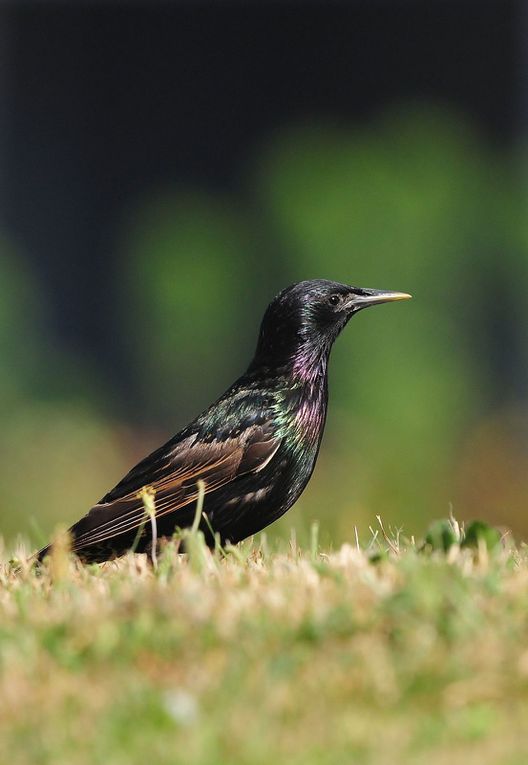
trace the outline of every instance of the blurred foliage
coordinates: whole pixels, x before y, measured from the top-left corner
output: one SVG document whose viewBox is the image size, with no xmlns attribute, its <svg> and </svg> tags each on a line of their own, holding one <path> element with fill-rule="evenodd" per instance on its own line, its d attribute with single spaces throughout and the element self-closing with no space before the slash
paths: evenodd
<svg viewBox="0 0 528 765">
<path fill-rule="evenodd" d="M 0 238 L 0 352 L 2 360 L 0 367 L 0 407 L 6 408 L 21 395 L 30 395 L 36 391 L 36 370 L 41 353 L 40 346 L 42 325 L 45 321 L 44 299 L 40 294 L 34 278 L 21 258 L 17 257 L 14 247 L 4 238 Z"/>
<path fill-rule="evenodd" d="M 185 189 L 156 190 L 129 210 L 122 225 L 115 265 L 116 316 L 109 317 L 115 345 L 122 346 L 126 379 L 106 379 L 106 394 L 96 372 L 79 359 L 64 358 L 46 327 L 46 297 L 13 249 L 0 249 L 0 344 L 6 361 L 0 373 L 4 418 L 0 480 L 7 489 L 2 502 L 2 532 L 29 531 L 28 518 L 34 516 L 47 534 L 53 522 L 78 516 L 120 477 L 120 469 L 127 467 L 126 447 L 138 457 L 146 446 L 145 426 L 158 424 L 167 438 L 218 395 L 243 370 L 252 353 L 261 314 L 272 295 L 292 280 L 325 277 L 363 286 L 406 290 L 415 295 L 411 304 L 378 308 L 358 316 L 337 343 L 331 366 L 331 401 L 326 438 L 314 479 L 297 507 L 275 526 L 273 533 L 288 533 L 292 524 L 305 536 L 313 518 L 320 519 L 323 542 L 353 538 L 354 526 L 367 527 L 377 513 L 411 533 L 427 519 L 445 515 L 451 502 L 461 519 L 478 516 L 528 534 L 528 519 L 524 509 L 528 492 L 527 328 L 528 238 L 526 155 L 520 151 L 501 154 L 487 146 L 463 119 L 432 107 L 393 111 L 363 128 L 331 124 L 289 126 L 262 146 L 248 175 L 245 199 Z M 121 393 L 129 397 L 135 439 L 108 415 L 112 401 Z M 24 491 L 8 478 L 23 472 Z M 32 439 L 32 417 L 40 432 Z"/>
<path fill-rule="evenodd" d="M 250 290 L 240 288 L 252 284 L 251 269 L 248 261 L 249 237 L 245 221 L 225 204 L 204 195 L 182 193 L 149 201 L 127 232 L 122 265 L 126 288 L 120 295 L 126 342 L 143 402 L 148 411 L 158 416 L 174 415 L 175 408 L 189 412 L 202 397 L 205 404 L 211 389 L 211 375 L 218 376 L 220 386 L 229 384 L 231 369 L 243 366 L 245 360 L 240 353 L 240 343 L 249 338 L 243 319 L 251 309 Z"/>
</svg>

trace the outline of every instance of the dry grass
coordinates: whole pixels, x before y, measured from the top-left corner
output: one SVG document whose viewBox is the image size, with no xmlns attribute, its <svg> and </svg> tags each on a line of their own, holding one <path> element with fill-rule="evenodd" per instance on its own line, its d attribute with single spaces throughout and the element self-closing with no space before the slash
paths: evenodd
<svg viewBox="0 0 528 765">
<path fill-rule="evenodd" d="M 140 555 L 102 566 L 82 567 L 60 548 L 40 575 L 27 566 L 17 573 L 9 563 L 0 565 L 0 763 L 8 765 L 132 765 L 139 763 L 206 765 L 322 764 L 359 763 L 407 765 L 525 765 L 528 761 L 528 556 L 524 548 L 462 550 L 456 545 L 447 553 L 420 553 L 414 545 L 391 537 L 381 543 L 382 557 L 350 545 L 328 555 L 318 552 L 316 537 L 309 552 L 290 547 L 271 555 L 264 545 L 248 544 L 226 555 L 210 555 L 196 537 L 188 557 L 179 556 L 171 545 L 159 557 L 157 571 Z"/>
</svg>

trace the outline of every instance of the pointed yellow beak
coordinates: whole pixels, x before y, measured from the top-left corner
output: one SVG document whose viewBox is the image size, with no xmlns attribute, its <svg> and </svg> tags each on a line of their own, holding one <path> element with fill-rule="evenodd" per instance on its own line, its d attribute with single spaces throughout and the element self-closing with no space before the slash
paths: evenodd
<svg viewBox="0 0 528 765">
<path fill-rule="evenodd" d="M 367 306 L 380 304 L 388 302 L 407 300 L 413 298 L 410 294 L 402 292 L 367 289 L 363 289 L 360 293 L 352 296 L 351 304 L 353 307 L 362 308 Z"/>
</svg>

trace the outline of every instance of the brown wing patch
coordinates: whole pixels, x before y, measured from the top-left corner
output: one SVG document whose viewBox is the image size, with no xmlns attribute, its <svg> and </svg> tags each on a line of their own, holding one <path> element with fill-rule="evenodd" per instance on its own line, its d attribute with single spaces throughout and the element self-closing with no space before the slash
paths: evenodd
<svg viewBox="0 0 528 765">
<path fill-rule="evenodd" d="M 229 439 L 223 442 L 199 443 L 187 448 L 182 455 L 175 455 L 169 462 L 165 473 L 149 484 L 156 491 L 156 519 L 172 513 L 196 501 L 198 497 L 198 480 L 204 481 L 206 494 L 214 491 L 230 482 L 237 476 L 262 469 L 274 455 L 280 444 L 280 440 L 274 439 L 267 428 L 255 426 L 241 445 L 240 439 Z M 112 501 L 96 505 L 72 529 L 74 539 L 73 550 L 78 550 L 135 530 L 144 522 L 145 512 L 142 501 L 136 490 Z"/>
</svg>

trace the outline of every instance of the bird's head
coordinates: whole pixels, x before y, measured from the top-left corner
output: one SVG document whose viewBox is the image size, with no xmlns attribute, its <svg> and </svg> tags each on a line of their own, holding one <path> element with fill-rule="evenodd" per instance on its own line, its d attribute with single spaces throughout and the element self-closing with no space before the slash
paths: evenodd
<svg viewBox="0 0 528 765">
<path fill-rule="evenodd" d="M 253 365 L 275 367 L 302 360 L 327 358 L 334 341 L 353 315 L 365 308 L 382 303 L 410 299 L 408 293 L 361 288 L 326 280 L 310 280 L 293 284 L 280 292 L 267 308 L 261 326 L 259 339 Z"/>
</svg>

